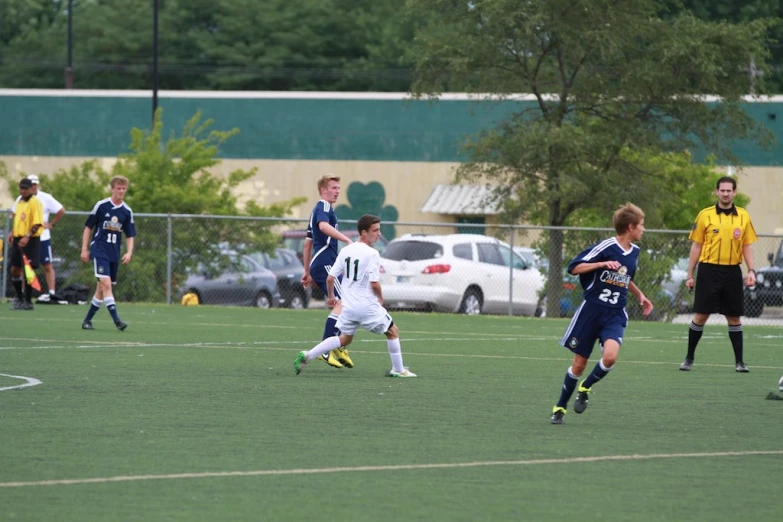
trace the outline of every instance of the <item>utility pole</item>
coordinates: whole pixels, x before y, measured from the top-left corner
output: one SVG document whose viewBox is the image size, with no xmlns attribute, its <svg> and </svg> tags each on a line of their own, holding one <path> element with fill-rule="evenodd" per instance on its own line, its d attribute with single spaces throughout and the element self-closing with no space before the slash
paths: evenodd
<svg viewBox="0 0 783 522">
<path fill-rule="evenodd" d="M 65 71 L 65 88 L 70 90 L 73 86 L 73 32 L 72 28 L 73 8 L 73 0 L 68 0 L 68 5 L 67 9 L 68 13 L 67 22 L 67 65 Z"/>
<path fill-rule="evenodd" d="M 760 69 L 756 66 L 754 58 L 751 57 L 749 66 L 750 86 L 750 95 L 755 95 L 756 93 L 755 85 L 757 77 L 764 77 L 764 71 Z"/>
<path fill-rule="evenodd" d="M 153 0 L 153 60 L 152 83 L 152 108 L 153 128 L 155 115 L 158 105 L 158 89 L 159 85 L 158 70 L 158 16 L 159 0 Z"/>
</svg>

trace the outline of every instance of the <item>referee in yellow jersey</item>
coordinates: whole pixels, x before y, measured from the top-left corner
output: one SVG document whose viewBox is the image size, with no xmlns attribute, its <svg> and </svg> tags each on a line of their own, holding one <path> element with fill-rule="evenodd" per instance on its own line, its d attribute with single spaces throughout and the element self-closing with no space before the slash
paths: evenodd
<svg viewBox="0 0 783 522">
<path fill-rule="evenodd" d="M 742 272 L 740 266 L 744 258 L 749 271 L 744 282 L 746 286 L 755 286 L 755 272 L 751 244 L 758 240 L 749 215 L 745 209 L 735 206 L 736 182 L 733 177 L 723 176 L 716 183 L 717 205 L 703 209 L 696 218 L 689 238 L 692 242 L 689 258 L 686 286 L 690 289 L 696 288 L 693 310 L 694 316 L 689 328 L 687 356 L 678 369 L 684 371 L 691 371 L 697 345 L 702 335 L 705 324 L 712 313 L 720 313 L 726 317 L 729 337 L 735 354 L 735 371 L 746 374 L 749 370 L 743 359 L 743 336 L 741 317 L 744 313 L 744 297 Z M 696 281 L 693 276 L 697 262 L 699 267 Z"/>
<path fill-rule="evenodd" d="M 12 310 L 33 310 L 32 297 L 32 289 L 29 284 L 25 285 L 25 291 L 22 293 L 23 275 L 24 271 L 23 254 L 27 255 L 33 268 L 37 268 L 40 258 L 40 236 L 43 231 L 43 207 L 34 194 L 31 180 L 25 178 L 20 181 L 19 188 L 21 199 L 17 202 L 14 217 L 13 228 L 11 236 L 13 243 L 10 255 L 11 261 L 11 277 L 17 295 L 17 299 L 12 306 Z"/>
</svg>

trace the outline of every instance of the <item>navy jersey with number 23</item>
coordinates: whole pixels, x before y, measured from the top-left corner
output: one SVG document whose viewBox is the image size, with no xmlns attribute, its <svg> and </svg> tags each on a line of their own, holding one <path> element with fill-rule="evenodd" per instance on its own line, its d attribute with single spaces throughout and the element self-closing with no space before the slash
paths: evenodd
<svg viewBox="0 0 783 522">
<path fill-rule="evenodd" d="M 85 226 L 92 229 L 92 237 L 90 252 L 92 259 L 105 259 L 115 263 L 120 262 L 120 247 L 123 232 L 128 238 L 136 236 L 132 209 L 123 202 L 115 206 L 110 197 L 100 201 L 95 205 L 86 221 Z"/>
<path fill-rule="evenodd" d="M 636 271 L 640 249 L 634 243 L 626 252 L 614 237 L 605 240 L 585 250 L 572 260 L 568 267 L 569 274 L 578 264 L 611 261 L 617 261 L 621 265 L 617 270 L 601 269 L 579 275 L 581 285 L 584 290 L 584 300 L 589 304 L 621 309 L 625 307 L 630 283 Z"/>
</svg>

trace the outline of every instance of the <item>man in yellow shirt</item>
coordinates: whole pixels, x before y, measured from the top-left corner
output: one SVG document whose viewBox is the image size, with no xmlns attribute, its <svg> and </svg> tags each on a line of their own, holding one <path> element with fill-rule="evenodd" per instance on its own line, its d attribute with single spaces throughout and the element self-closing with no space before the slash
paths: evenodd
<svg viewBox="0 0 783 522">
<path fill-rule="evenodd" d="M 11 262 L 10 271 L 17 298 L 11 310 L 33 310 L 32 297 L 32 289 L 31 285 L 25 285 L 23 294 L 24 269 L 23 254 L 27 256 L 33 268 L 37 268 L 40 257 L 40 236 L 43 231 L 43 208 L 39 201 L 34 195 L 31 181 L 27 178 L 20 180 L 19 189 L 21 198 L 17 204 L 14 217 L 13 229 L 8 241 L 12 243 L 10 256 Z"/>
<path fill-rule="evenodd" d="M 744 281 L 746 286 L 755 286 L 755 276 L 753 252 L 751 246 L 757 239 L 749 214 L 745 209 L 735 206 L 736 182 L 733 177 L 725 176 L 719 179 L 716 185 L 716 193 L 719 199 L 716 205 L 703 209 L 697 216 L 689 237 L 692 243 L 689 259 L 686 286 L 690 289 L 696 288 L 693 310 L 694 316 L 689 328 L 688 351 L 685 359 L 679 369 L 686 372 L 692 369 L 696 347 L 702 335 L 704 326 L 712 313 L 720 313 L 726 317 L 729 336 L 735 355 L 735 372 L 744 373 L 750 371 L 743 360 L 743 336 L 741 317 L 744 313 L 743 275 L 740 266 L 744 258 L 748 271 Z M 699 267 L 696 281 L 693 276 L 697 261 Z"/>
</svg>

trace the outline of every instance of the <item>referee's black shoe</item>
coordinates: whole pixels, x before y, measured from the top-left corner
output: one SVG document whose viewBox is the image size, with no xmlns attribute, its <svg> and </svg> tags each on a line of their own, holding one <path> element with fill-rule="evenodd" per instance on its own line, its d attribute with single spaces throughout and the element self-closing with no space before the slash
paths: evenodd
<svg viewBox="0 0 783 522">
<path fill-rule="evenodd" d="M 748 373 L 749 369 L 744 362 L 737 362 L 735 366 L 735 371 L 739 373 Z"/>
<path fill-rule="evenodd" d="M 684 371 L 691 371 L 693 364 L 693 360 L 691 359 L 687 359 L 687 357 L 679 367 L 679 370 Z"/>
</svg>

